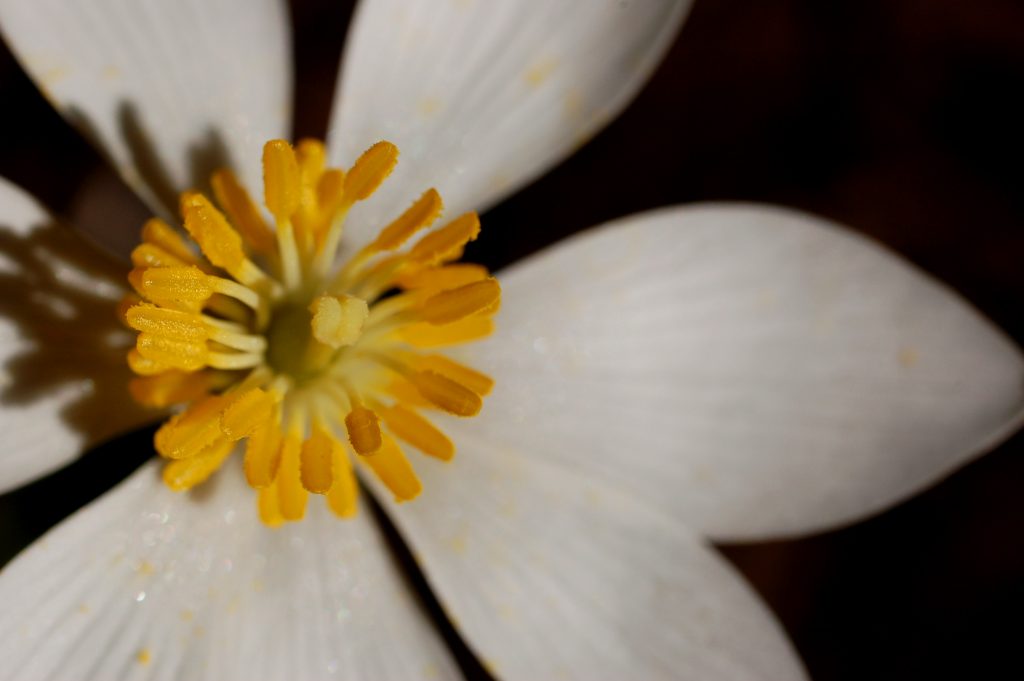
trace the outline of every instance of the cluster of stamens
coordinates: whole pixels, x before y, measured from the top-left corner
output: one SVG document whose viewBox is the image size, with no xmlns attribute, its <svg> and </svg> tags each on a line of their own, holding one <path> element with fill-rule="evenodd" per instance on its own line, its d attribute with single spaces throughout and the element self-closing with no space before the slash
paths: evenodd
<svg viewBox="0 0 1024 681">
<path fill-rule="evenodd" d="M 400 501 L 415 498 L 422 486 L 396 439 L 442 461 L 454 456 L 454 445 L 420 411 L 434 409 L 461 416 L 475 416 L 493 383 L 486 375 L 433 351 L 489 335 L 501 290 L 483 266 L 453 263 L 480 231 L 476 213 L 464 214 L 400 250 L 415 235 L 435 222 L 443 209 L 440 195 L 431 188 L 344 264 L 336 265 L 345 217 L 352 205 L 369 197 L 394 168 L 399 151 L 387 141 L 373 145 L 347 170 L 326 167 L 325 149 L 319 141 L 303 140 L 294 150 L 286 141 L 272 140 L 264 146 L 264 203 L 274 222 L 273 229 L 234 174 L 224 169 L 211 178 L 217 206 L 201 193 L 189 192 L 181 196 L 180 209 L 185 229 L 199 250 L 169 224 L 154 218 L 144 226 L 128 280 L 138 295 L 127 297 L 120 308 L 124 322 L 140 333 L 127 361 L 137 375 L 130 387 L 135 400 L 156 408 L 186 405 L 159 428 L 155 436 L 156 451 L 169 460 L 162 477 L 173 490 L 187 490 L 209 478 L 244 439 L 244 471 L 249 484 L 258 491 L 260 517 L 270 526 L 303 518 L 309 493 L 325 495 L 330 509 L 344 518 L 356 513 L 358 490 L 352 461 L 363 462 Z"/>
</svg>

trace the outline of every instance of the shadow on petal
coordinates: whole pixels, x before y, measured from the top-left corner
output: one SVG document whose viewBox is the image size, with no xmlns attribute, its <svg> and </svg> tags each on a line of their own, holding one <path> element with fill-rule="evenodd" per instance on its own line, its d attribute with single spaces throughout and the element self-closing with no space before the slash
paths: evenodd
<svg viewBox="0 0 1024 681">
<path fill-rule="evenodd" d="M 134 337 L 116 318 L 116 304 L 125 291 L 125 267 L 119 266 L 74 232 L 52 221 L 25 229 L 0 224 L 0 320 L 10 327 L 9 354 L 3 366 L 3 380 L 0 386 L 0 405 L 18 407 L 60 397 L 59 415 L 68 428 L 81 436 L 83 445 L 89 446 L 156 417 L 134 404 L 127 389 L 131 374 L 124 359 Z"/>
<path fill-rule="evenodd" d="M 172 176 L 154 141 L 160 130 L 146 124 L 135 104 L 126 100 L 118 104 L 116 117 L 119 134 L 128 150 L 129 158 L 123 163 L 108 157 L 109 164 L 120 171 L 123 180 L 129 185 L 149 204 L 151 209 L 162 217 L 172 221 L 177 214 L 178 195 L 185 190 L 197 190 L 207 194 L 211 193 L 210 178 L 216 169 L 235 166 L 221 130 L 211 127 L 204 130 L 194 143 L 180 151 L 187 160 L 188 177 L 181 180 Z M 63 113 L 69 122 L 102 153 L 107 146 L 102 142 L 103 136 L 83 112 L 75 108 L 69 108 Z"/>
</svg>

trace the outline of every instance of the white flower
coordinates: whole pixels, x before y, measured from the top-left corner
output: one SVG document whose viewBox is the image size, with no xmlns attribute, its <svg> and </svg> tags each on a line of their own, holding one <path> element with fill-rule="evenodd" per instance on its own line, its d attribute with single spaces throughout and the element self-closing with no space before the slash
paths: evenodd
<svg viewBox="0 0 1024 681">
<path fill-rule="evenodd" d="M 401 509 L 379 494 L 459 631 L 500 679 L 603 678 L 800 679 L 805 674 L 776 622 L 707 541 L 791 536 L 854 521 L 928 485 L 1016 429 L 1024 413 L 1024 363 L 1017 348 L 957 296 L 880 247 L 836 225 L 791 211 L 740 204 L 660 209 L 591 230 L 501 273 L 504 300 L 499 333 L 463 355 L 498 381 L 481 417 L 444 425 L 461 451 L 451 464 L 416 458 L 424 493 Z M 199 494 L 183 497 L 164 488 L 152 462 L 29 548 L 0 574 L 0 676 L 7 678 L 426 678 L 459 676 L 455 663 L 392 564 L 371 514 L 340 522 L 313 504 L 305 522 L 270 531 L 259 523 L 237 466 L 216 476 Z M 390 138 L 403 152 L 402 164 L 374 201 L 354 212 L 347 238 L 354 249 L 427 186 L 438 186 L 450 215 L 487 207 L 564 157 L 634 95 L 678 30 L 687 2 L 514 2 L 381 0 L 360 5 L 349 41 L 328 142 L 332 161 L 352 161 L 369 142 Z M 5 38 L 57 106 L 91 131 L 128 181 L 159 211 L 163 190 L 138 152 L 141 130 L 175 191 L 189 186 L 193 156 L 213 141 L 222 145 L 250 187 L 258 186 L 258 154 L 264 140 L 287 136 L 290 65 L 285 12 L 275 0 L 108 0 L 91 3 L 2 0 L 0 14 Z M 1 404 L 0 487 L 6 489 L 41 475 L 77 456 L 89 442 L 141 423 L 142 413 L 122 403 L 100 404 L 102 419 L 72 418 L 91 391 L 111 384 L 102 371 L 119 352 L 94 342 L 101 323 L 62 314 L 57 284 L 76 291 L 73 301 L 92 315 L 107 289 L 83 289 L 81 254 L 52 240 L 47 214 L 20 189 L 1 184 L 0 221 L 6 243 L 15 235 L 34 241 L 1 271 L 30 280 L 23 307 L 50 316 L 47 324 L 0 316 L 0 363 L 51 347 L 74 356 L 78 380 Z M 52 264 L 52 279 L 28 267 Z"/>
</svg>

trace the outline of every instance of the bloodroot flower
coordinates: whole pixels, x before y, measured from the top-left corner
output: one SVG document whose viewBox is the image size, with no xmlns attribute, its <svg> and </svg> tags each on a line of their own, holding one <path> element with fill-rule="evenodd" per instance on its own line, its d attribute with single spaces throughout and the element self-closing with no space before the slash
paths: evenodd
<svg viewBox="0 0 1024 681">
<path fill-rule="evenodd" d="M 794 536 L 847 523 L 879 511 L 942 477 L 1017 428 L 1024 414 L 1024 362 L 1017 348 L 959 297 L 884 248 L 826 220 L 780 208 L 728 203 L 664 208 L 591 229 L 498 274 L 456 261 L 480 229 L 475 215 L 562 159 L 628 103 L 678 32 L 689 2 L 376 0 L 361 3 L 353 21 L 326 142 L 288 143 L 291 65 L 286 10 L 276 0 L 0 0 L 3 35 L 50 101 L 93 139 L 156 213 L 118 275 L 15 185 L 0 183 L 2 426 L 0 489 L 10 489 L 67 463 L 92 444 L 155 420 L 157 458 L 32 545 L 0 573 L 0 677 L 16 679 L 395 679 L 459 677 L 459 667 L 387 551 L 374 514 L 359 510 L 357 476 L 394 522 L 455 627 L 496 678 L 508 679 L 802 679 L 805 673 L 778 623 L 709 542 Z"/>
</svg>

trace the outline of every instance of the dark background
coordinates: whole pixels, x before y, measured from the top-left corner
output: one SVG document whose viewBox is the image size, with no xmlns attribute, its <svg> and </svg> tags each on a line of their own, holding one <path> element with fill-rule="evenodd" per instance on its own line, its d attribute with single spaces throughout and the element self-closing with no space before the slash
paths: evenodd
<svg viewBox="0 0 1024 681">
<path fill-rule="evenodd" d="M 1019 190 L 1024 152 L 1024 2 L 1017 0 L 696 0 L 689 20 L 654 79 L 625 113 L 572 159 L 484 216 L 485 232 L 467 257 L 497 268 L 580 229 L 626 214 L 667 204 L 712 199 L 746 199 L 790 205 L 836 219 L 887 244 L 964 294 L 1019 342 L 1024 344 L 1024 194 Z M 1024 604 L 1024 437 L 1018 436 L 931 490 L 881 516 L 847 529 L 797 541 L 721 547 L 778 614 L 815 680 L 956 679 L 1020 675 Z M 0 173 L 27 188 L 61 215 L 82 213 L 81 191 L 107 188 L 118 219 L 135 221 L 145 210 L 123 202 L 97 154 L 51 110 L 4 49 L 0 50 L 0 101 L 5 111 Z M 150 454 L 150 431 L 102 446 L 68 469 L 0 498 L 0 563 L 77 507 L 98 496 Z M 297 61 L 296 136 L 323 134 L 350 7 L 349 2 L 294 1 Z"/>
</svg>

